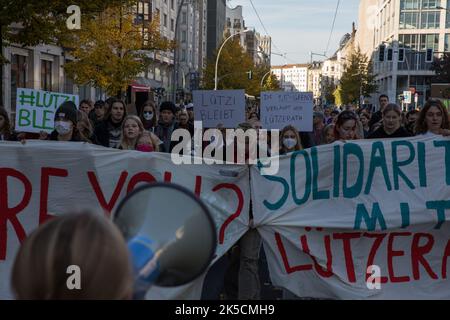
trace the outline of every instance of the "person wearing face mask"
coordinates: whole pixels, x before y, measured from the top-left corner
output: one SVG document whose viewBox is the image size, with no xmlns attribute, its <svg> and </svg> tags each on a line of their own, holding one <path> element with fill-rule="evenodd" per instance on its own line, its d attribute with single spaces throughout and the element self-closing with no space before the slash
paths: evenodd
<svg viewBox="0 0 450 320">
<path fill-rule="evenodd" d="M 281 130 L 280 135 L 280 155 L 282 155 L 301 150 L 303 150 L 303 148 L 300 137 L 298 131 L 294 126 L 288 125 Z"/>
<path fill-rule="evenodd" d="M 155 128 L 157 125 L 157 116 L 156 107 L 153 101 L 147 101 L 143 105 L 139 116 L 146 131 L 154 132 Z"/>
<path fill-rule="evenodd" d="M 49 140 L 58 141 L 82 141 L 79 134 L 77 127 L 78 122 L 77 109 L 75 104 L 70 101 L 66 101 L 58 108 L 55 114 L 54 126 L 55 130 L 49 135 Z"/>
<path fill-rule="evenodd" d="M 159 147 L 158 140 L 156 140 L 155 139 L 156 136 L 147 131 L 144 131 L 140 137 L 138 138 L 136 148 L 137 151 L 146 152 L 159 152 Z"/>
</svg>

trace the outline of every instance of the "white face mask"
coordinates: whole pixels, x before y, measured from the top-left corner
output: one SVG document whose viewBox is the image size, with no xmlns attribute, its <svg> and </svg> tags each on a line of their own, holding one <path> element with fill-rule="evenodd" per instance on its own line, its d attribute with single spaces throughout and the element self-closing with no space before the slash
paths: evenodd
<svg viewBox="0 0 450 320">
<path fill-rule="evenodd" d="M 153 118 L 153 113 L 151 112 L 144 112 L 143 115 L 144 119 L 148 121 L 152 120 Z"/>
<path fill-rule="evenodd" d="M 285 138 L 284 140 L 283 138 L 283 143 L 284 147 L 288 148 L 286 149 L 291 149 L 295 147 L 297 143 L 297 140 L 293 138 Z"/>
<path fill-rule="evenodd" d="M 58 133 L 60 135 L 64 135 L 68 134 L 71 130 L 71 123 L 63 121 L 56 121 L 55 124 L 55 129 Z"/>
</svg>

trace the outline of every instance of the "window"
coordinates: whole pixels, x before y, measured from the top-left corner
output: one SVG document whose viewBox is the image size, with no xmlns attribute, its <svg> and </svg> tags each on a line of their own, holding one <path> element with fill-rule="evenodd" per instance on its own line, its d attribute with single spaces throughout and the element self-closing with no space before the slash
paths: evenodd
<svg viewBox="0 0 450 320">
<path fill-rule="evenodd" d="M 171 9 L 174 10 L 174 0 L 171 0 L 170 5 Z"/>
<path fill-rule="evenodd" d="M 401 0 L 400 5 L 400 9 L 403 10 L 410 10 L 419 9 L 419 0 Z"/>
<path fill-rule="evenodd" d="M 73 79 L 68 76 L 67 73 L 64 73 L 64 93 L 73 94 L 74 84 L 74 83 Z M 65 62 L 66 64 L 70 62 L 71 61 L 66 59 Z"/>
<path fill-rule="evenodd" d="M 417 12 L 402 12 L 400 15 L 400 29 L 417 29 L 419 26 L 419 13 Z"/>
<path fill-rule="evenodd" d="M 447 9 L 446 20 L 446 28 L 450 28 L 450 0 L 447 0 L 447 4 L 446 9 Z"/>
<path fill-rule="evenodd" d="M 183 43 L 187 41 L 187 34 L 185 30 L 184 31 L 183 29 L 182 34 L 181 40 Z"/>
<path fill-rule="evenodd" d="M 182 62 L 186 61 L 186 50 L 184 49 L 182 49 L 181 56 L 181 61 L 184 61 Z"/>
<path fill-rule="evenodd" d="M 427 34 L 425 35 L 421 35 L 420 38 L 420 50 L 424 51 L 427 49 L 433 49 L 434 51 L 438 51 L 439 47 L 439 34 Z"/>
<path fill-rule="evenodd" d="M 41 89 L 47 91 L 51 91 L 52 89 L 52 62 L 50 61 L 45 60 L 41 60 Z"/>
<path fill-rule="evenodd" d="M 167 14 L 164 14 L 163 19 L 163 23 L 164 27 L 167 27 Z"/>
<path fill-rule="evenodd" d="M 439 5 L 440 7 L 440 0 L 422 0 L 422 8 L 425 9 L 436 9 Z"/>
<path fill-rule="evenodd" d="M 421 19 L 421 28 L 424 29 L 434 29 L 439 28 L 440 24 L 440 12 L 438 11 L 431 11 L 427 12 L 422 12 Z"/>
<path fill-rule="evenodd" d="M 171 31 L 175 31 L 175 24 L 174 19 L 171 19 Z"/>
<path fill-rule="evenodd" d="M 182 23 L 185 24 L 187 23 L 187 14 L 188 13 L 184 12 L 182 14 Z"/>
<path fill-rule="evenodd" d="M 13 54 L 11 58 L 11 108 L 12 112 L 15 112 L 16 106 L 16 98 L 17 88 L 26 88 L 27 64 L 27 57 L 21 55 Z"/>
<path fill-rule="evenodd" d="M 419 36 L 414 34 L 412 35 L 408 35 L 400 34 L 399 37 L 399 41 L 402 46 L 408 48 L 415 50 L 418 50 L 419 48 Z"/>
<path fill-rule="evenodd" d="M 449 52 L 450 52 L 450 34 L 446 34 L 445 36 L 445 40 L 444 51 Z"/>
</svg>

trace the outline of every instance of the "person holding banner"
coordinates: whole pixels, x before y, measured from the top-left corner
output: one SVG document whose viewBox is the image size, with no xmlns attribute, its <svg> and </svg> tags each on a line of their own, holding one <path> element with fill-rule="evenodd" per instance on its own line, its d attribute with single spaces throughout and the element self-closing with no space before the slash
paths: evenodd
<svg viewBox="0 0 450 320">
<path fill-rule="evenodd" d="M 137 143 L 139 139 L 142 135 L 144 131 L 144 127 L 138 116 L 133 115 L 129 115 L 124 119 L 122 127 L 121 140 L 118 148 L 124 150 L 136 150 Z"/>
<path fill-rule="evenodd" d="M 352 111 L 343 111 L 338 115 L 334 129 L 335 140 L 343 140 L 341 141 L 361 139 L 359 138 L 357 133 L 358 129 L 358 119 L 356 114 Z"/>
<path fill-rule="evenodd" d="M 82 141 L 77 125 L 78 123 L 78 111 L 75 104 L 71 101 L 66 101 L 59 107 L 55 113 L 54 126 L 55 130 L 51 133 L 48 139 L 55 141 Z M 42 138 L 46 137 L 42 134 Z"/>
<path fill-rule="evenodd" d="M 401 110 L 399 106 L 395 104 L 389 104 L 382 110 L 382 126 L 372 133 L 368 135 L 367 139 L 376 139 L 393 138 L 410 137 L 411 135 L 401 124 L 402 114 Z"/>
<path fill-rule="evenodd" d="M 440 100 L 436 99 L 429 99 L 422 110 L 421 110 L 415 127 L 416 131 L 416 135 L 437 135 L 450 136 L 450 130 L 449 117 L 446 108 Z"/>
<path fill-rule="evenodd" d="M 105 120 L 104 120 L 97 125 L 94 130 L 94 143 L 100 145 L 107 147 L 113 148 L 117 148 L 120 142 L 122 129 L 122 124 L 124 119 L 127 115 L 126 108 L 124 102 L 118 99 L 110 100 L 111 106 L 110 110 L 108 110 L 105 116 Z"/>
<path fill-rule="evenodd" d="M 67 214 L 55 217 L 42 225 L 36 230 L 24 241 L 19 250 L 13 265 L 11 280 L 11 286 L 16 298 L 22 300 L 88 300 L 92 299 L 111 300 L 118 300 L 131 299 L 133 295 L 133 272 L 129 254 L 126 243 L 118 228 L 104 214 L 87 212 Z"/>
<path fill-rule="evenodd" d="M 0 106 L 0 141 L 4 140 L 5 141 L 14 141 L 17 139 L 16 138 L 11 129 L 11 123 L 7 112 L 4 108 Z"/>
<path fill-rule="evenodd" d="M 285 127 L 284 127 L 280 133 L 280 147 L 279 154 L 282 155 L 301 150 L 303 150 L 303 148 L 300 137 L 298 131 L 295 127 L 289 125 Z"/>
</svg>

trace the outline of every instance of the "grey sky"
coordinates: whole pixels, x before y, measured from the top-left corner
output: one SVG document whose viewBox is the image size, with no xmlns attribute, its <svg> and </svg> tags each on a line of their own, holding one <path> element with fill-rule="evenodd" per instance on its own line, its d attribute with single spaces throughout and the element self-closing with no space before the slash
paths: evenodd
<svg viewBox="0 0 450 320">
<path fill-rule="evenodd" d="M 277 55 L 272 55 L 272 65 L 290 63 L 307 63 L 310 59 L 310 52 L 323 53 L 326 48 L 337 3 L 337 0 L 257 0 L 252 0 L 267 30 L 272 37 L 276 47 L 272 46 L 272 51 L 276 53 L 287 53 L 287 60 Z M 352 22 L 358 23 L 358 16 L 359 0 L 341 0 L 333 34 L 327 54 L 332 55 L 337 48 L 339 41 L 345 33 L 350 33 Z M 244 19 L 247 27 L 253 27 L 263 36 L 265 32 L 252 7 L 249 0 L 227 0 L 228 6 L 233 8 L 237 5 L 242 5 Z M 316 60 L 322 59 L 316 56 Z"/>
</svg>

